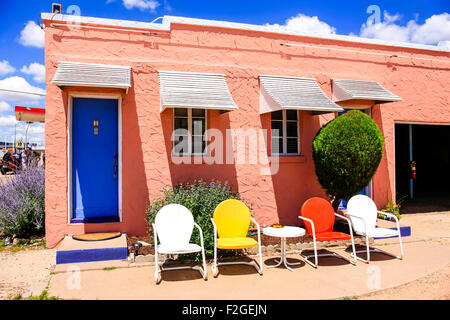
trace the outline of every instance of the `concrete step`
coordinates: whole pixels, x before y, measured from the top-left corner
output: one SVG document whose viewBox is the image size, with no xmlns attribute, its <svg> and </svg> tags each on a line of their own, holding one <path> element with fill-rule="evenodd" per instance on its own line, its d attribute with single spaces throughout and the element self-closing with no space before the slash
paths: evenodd
<svg viewBox="0 0 450 320">
<path fill-rule="evenodd" d="M 70 236 L 66 236 L 57 250 L 56 257 L 56 264 L 63 264 L 76 263 L 100 261 L 121 260 L 126 260 L 128 256 L 127 238 L 126 234 L 122 234 L 120 237 L 113 239 L 101 241 L 81 241 L 75 240 Z"/>
</svg>

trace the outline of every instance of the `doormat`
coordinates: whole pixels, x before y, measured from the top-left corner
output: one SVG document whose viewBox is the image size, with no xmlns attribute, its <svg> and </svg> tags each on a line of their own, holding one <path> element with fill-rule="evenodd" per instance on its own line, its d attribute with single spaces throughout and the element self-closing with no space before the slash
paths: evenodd
<svg viewBox="0 0 450 320">
<path fill-rule="evenodd" d="M 91 233 L 78 235 L 74 235 L 71 237 L 75 240 L 84 241 L 101 241 L 108 240 L 120 237 L 121 236 L 121 232 L 116 232 L 112 233 Z"/>
</svg>

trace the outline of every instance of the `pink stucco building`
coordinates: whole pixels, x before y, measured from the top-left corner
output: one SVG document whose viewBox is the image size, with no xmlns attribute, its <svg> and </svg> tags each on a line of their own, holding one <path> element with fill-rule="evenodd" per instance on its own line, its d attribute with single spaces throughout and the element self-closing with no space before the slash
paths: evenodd
<svg viewBox="0 0 450 320">
<path fill-rule="evenodd" d="M 47 98 L 46 113 L 46 234 L 48 247 L 56 247 L 65 235 L 89 232 L 120 231 L 132 235 L 146 234 L 145 207 L 150 198 L 160 197 L 163 187 L 201 178 L 227 181 L 247 200 L 253 203 L 253 214 L 261 224 L 297 224 L 300 207 L 308 197 L 325 195 L 315 176 L 311 152 L 312 139 L 320 127 L 346 109 L 358 108 L 370 114 L 383 132 L 386 141 L 383 159 L 371 185 L 364 191 L 381 207 L 401 193 L 410 193 L 409 160 L 417 160 L 419 178 L 413 183 L 417 196 L 427 182 L 425 177 L 433 176 L 448 160 L 448 142 L 442 152 L 447 152 L 447 158 L 425 165 L 435 148 L 414 144 L 411 138 L 417 129 L 431 141 L 447 139 L 450 126 L 449 51 L 438 47 L 334 35 L 323 36 L 287 33 L 270 27 L 166 16 L 158 23 L 150 23 L 48 14 L 44 13 Z M 222 135 L 225 153 L 218 162 L 216 153 L 204 153 L 202 135 L 209 128 Z M 193 134 L 192 142 L 182 154 L 173 149 L 172 132 L 181 127 Z M 267 173 L 267 161 L 280 163 L 273 174 Z M 448 190 L 448 183 L 436 187 L 435 193 Z M 274 158 L 276 141 L 281 155 Z M 410 143 L 413 148 L 413 159 L 409 159 Z M 270 128 L 281 128 L 277 135 Z M 242 144 L 242 134 L 249 137 Z M 182 132 L 174 137 L 181 140 Z"/>
</svg>

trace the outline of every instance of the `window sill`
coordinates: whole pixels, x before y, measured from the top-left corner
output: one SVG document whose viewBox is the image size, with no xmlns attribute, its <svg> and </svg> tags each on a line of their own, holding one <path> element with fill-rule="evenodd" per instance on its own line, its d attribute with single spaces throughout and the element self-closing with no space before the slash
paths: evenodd
<svg viewBox="0 0 450 320">
<path fill-rule="evenodd" d="M 215 158 L 209 155 L 200 155 L 182 156 L 178 156 L 172 155 L 170 161 L 173 164 L 194 164 L 192 165 L 201 164 L 208 164 L 212 162 L 214 165 L 215 159 Z"/>
<path fill-rule="evenodd" d="M 306 161 L 306 157 L 303 155 L 280 155 L 279 157 L 278 155 L 279 163 L 305 163 Z"/>
</svg>

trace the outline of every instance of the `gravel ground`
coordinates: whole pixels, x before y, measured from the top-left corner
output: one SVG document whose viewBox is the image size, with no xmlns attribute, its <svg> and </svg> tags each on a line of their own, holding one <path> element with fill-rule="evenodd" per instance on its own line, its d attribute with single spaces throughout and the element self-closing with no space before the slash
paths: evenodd
<svg viewBox="0 0 450 320">
<path fill-rule="evenodd" d="M 47 286 L 50 279 L 51 272 L 54 267 L 56 259 L 56 250 L 52 249 L 28 249 L 14 253 L 6 250 L 0 253 L 0 299 L 6 299 L 9 297 L 13 297 L 19 294 L 23 296 L 34 295 L 39 295 Z"/>
</svg>

